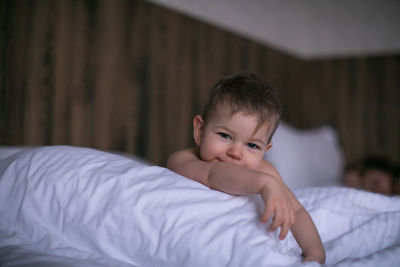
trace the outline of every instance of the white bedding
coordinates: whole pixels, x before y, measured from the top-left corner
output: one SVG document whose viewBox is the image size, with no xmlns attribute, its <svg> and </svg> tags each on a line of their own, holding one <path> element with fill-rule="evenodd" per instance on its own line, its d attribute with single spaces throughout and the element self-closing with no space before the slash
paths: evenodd
<svg viewBox="0 0 400 267">
<path fill-rule="evenodd" d="M 215 266 L 299 266 L 301 260 L 299 248 L 291 234 L 283 241 L 279 241 L 276 233 L 267 232 L 268 226 L 259 222 L 259 215 L 263 208 L 258 196 L 239 197 L 208 189 L 203 185 L 180 176 L 164 168 L 146 165 L 124 157 L 91 149 L 62 146 L 56 146 L 22 150 L 0 160 L 0 266 Z M 337 187 L 318 188 L 300 189 L 294 192 L 313 218 L 319 231 L 327 253 L 327 266 L 400 266 L 400 198 Z M 303 266 L 320 266 L 316 263 L 308 263 Z"/>
</svg>

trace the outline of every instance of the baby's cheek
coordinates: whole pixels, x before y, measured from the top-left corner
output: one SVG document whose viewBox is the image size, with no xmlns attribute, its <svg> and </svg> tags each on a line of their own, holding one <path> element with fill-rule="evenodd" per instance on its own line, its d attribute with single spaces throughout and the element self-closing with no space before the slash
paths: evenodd
<svg viewBox="0 0 400 267">
<path fill-rule="evenodd" d="M 213 162 L 215 159 L 214 153 L 213 153 L 212 149 L 206 148 L 202 148 L 204 149 L 200 149 L 200 158 L 205 161 L 209 162 Z"/>
</svg>

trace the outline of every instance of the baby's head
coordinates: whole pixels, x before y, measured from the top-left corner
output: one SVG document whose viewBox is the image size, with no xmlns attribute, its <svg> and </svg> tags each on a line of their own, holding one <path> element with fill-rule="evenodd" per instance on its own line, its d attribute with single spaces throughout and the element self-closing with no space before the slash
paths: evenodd
<svg viewBox="0 0 400 267">
<path fill-rule="evenodd" d="M 253 116 L 257 118 L 258 122 L 257 129 L 267 124 L 269 129 L 268 143 L 270 142 L 280 120 L 281 111 L 281 107 L 275 93 L 275 89 L 273 87 L 262 75 L 256 73 L 246 72 L 245 73 L 241 73 L 221 79 L 216 83 L 210 93 L 209 98 L 202 117 L 205 125 L 212 119 L 217 107 L 221 105 L 226 105 L 230 107 L 231 115 L 232 116 L 239 112 L 249 116 Z"/>
<path fill-rule="evenodd" d="M 361 185 L 363 189 L 374 192 L 388 195 L 393 193 L 393 184 L 395 176 L 394 173 L 394 165 L 389 160 L 384 157 L 370 155 L 363 159 L 363 163 L 364 167 L 361 172 L 362 179 Z"/>
<path fill-rule="evenodd" d="M 396 182 L 395 167 L 393 163 L 386 158 L 381 156 L 371 155 L 367 155 L 361 159 L 351 164 L 346 167 L 343 179 L 345 185 L 366 190 L 377 193 L 385 194 L 387 195 L 395 193 Z"/>
<path fill-rule="evenodd" d="M 225 162 L 232 163 L 253 169 L 257 168 L 262 161 L 264 153 L 272 146 L 271 138 L 279 122 L 280 114 L 280 105 L 276 98 L 274 90 L 270 84 L 260 75 L 252 73 L 242 73 L 237 75 L 225 78 L 217 82 L 211 91 L 209 100 L 202 116 L 196 115 L 193 121 L 193 128 L 194 140 L 199 148 L 200 158 L 205 161 L 210 162 Z"/>
</svg>

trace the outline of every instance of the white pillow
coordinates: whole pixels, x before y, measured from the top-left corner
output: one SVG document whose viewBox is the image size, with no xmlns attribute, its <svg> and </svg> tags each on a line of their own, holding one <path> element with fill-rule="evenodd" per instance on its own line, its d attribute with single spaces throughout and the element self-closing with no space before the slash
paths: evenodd
<svg viewBox="0 0 400 267">
<path fill-rule="evenodd" d="M 271 162 L 279 171 L 283 179 L 290 189 L 294 189 L 307 187 L 340 185 L 340 179 L 342 175 L 344 165 L 343 155 L 336 131 L 333 127 L 326 125 L 315 128 L 302 130 L 294 127 L 282 121 L 276 131 L 272 141 L 272 148 L 265 154 L 265 158 Z"/>
</svg>

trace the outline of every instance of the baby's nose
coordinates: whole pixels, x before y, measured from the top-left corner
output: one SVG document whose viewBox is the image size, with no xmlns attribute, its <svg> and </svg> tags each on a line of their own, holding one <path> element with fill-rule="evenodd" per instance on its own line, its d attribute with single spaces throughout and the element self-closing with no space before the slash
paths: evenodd
<svg viewBox="0 0 400 267">
<path fill-rule="evenodd" d="M 228 154 L 231 158 L 236 159 L 241 159 L 243 154 L 243 148 L 238 144 L 234 144 L 229 148 L 228 153 Z"/>
</svg>

